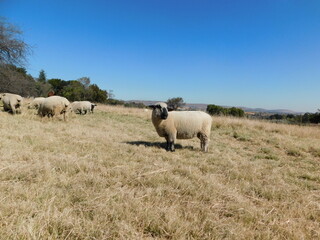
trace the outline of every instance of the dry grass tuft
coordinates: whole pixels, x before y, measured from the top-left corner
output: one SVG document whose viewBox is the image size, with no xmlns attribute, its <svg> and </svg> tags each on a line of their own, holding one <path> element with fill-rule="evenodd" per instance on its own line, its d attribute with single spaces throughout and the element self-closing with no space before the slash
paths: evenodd
<svg viewBox="0 0 320 240">
<path fill-rule="evenodd" d="M 142 109 L 132 109 L 99 105 L 94 115 L 72 115 L 67 122 L 56 119 L 41 119 L 31 110 L 15 116 L 0 111 L 1 140 L 0 145 L 0 234 L 2 239 L 220 239 L 320 239 L 320 164 L 320 128 L 273 124 L 268 122 L 218 117 L 214 118 L 209 153 L 201 153 L 198 139 L 178 141 L 176 153 L 166 152 L 163 147 L 164 139 L 158 137 L 150 120 L 151 111 L 146 112 Z"/>
</svg>

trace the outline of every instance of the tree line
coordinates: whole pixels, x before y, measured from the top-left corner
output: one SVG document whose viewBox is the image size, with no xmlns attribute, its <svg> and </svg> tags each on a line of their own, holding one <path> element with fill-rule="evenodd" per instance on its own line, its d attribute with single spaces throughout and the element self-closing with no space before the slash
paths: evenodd
<svg viewBox="0 0 320 240">
<path fill-rule="evenodd" d="M 92 84 L 89 77 L 83 77 L 76 80 L 64 80 L 55 78 L 53 79 L 47 79 L 46 75 L 44 70 L 41 70 L 37 79 L 28 74 L 24 67 L 18 67 L 12 64 L 0 64 L 0 92 L 10 92 L 18 94 L 25 97 L 46 97 L 51 94 L 65 97 L 71 101 L 78 101 L 85 100 L 102 103 L 106 103 L 108 99 L 108 91 L 100 89 L 98 85 Z"/>
<path fill-rule="evenodd" d="M 229 108 L 223 107 L 216 105 L 212 104 L 208 104 L 207 107 L 206 111 L 211 115 L 219 115 L 228 116 L 241 117 L 245 117 L 245 113 L 242 109 L 234 107 Z"/>
<path fill-rule="evenodd" d="M 319 124 L 320 122 L 320 109 L 315 113 L 306 113 L 298 115 L 288 114 L 274 114 L 267 117 L 265 118 L 272 121 L 296 124 Z"/>
</svg>

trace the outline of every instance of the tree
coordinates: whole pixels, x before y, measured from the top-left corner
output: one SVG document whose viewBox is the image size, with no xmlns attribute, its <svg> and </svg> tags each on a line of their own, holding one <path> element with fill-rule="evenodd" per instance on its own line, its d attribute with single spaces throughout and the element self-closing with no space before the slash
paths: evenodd
<svg viewBox="0 0 320 240">
<path fill-rule="evenodd" d="M 207 112 L 211 115 L 221 115 L 230 116 L 239 117 L 243 117 L 245 116 L 245 112 L 242 109 L 234 107 L 228 108 L 223 107 L 212 104 L 209 104 L 207 107 Z"/>
<path fill-rule="evenodd" d="M 25 97 L 28 96 L 33 96 L 37 95 L 37 93 L 35 83 L 36 83 L 34 79 L 31 75 L 27 73 L 26 69 L 21 67 L 17 67 L 13 65 L 9 65 L 5 64 L 4 65 L 0 64 L 0 92 L 9 92 L 18 94 Z"/>
<path fill-rule="evenodd" d="M 115 97 L 114 91 L 110 89 L 108 92 L 108 99 L 114 99 Z"/>
<path fill-rule="evenodd" d="M 55 93 L 55 95 L 57 95 L 61 96 L 62 94 L 63 88 L 69 84 L 68 81 L 63 80 L 59 79 L 49 79 L 47 82 L 52 86 L 53 90 Z"/>
<path fill-rule="evenodd" d="M 44 70 L 42 69 L 39 73 L 38 82 L 43 83 L 45 83 L 47 79 L 46 80 L 46 75 Z"/>
<path fill-rule="evenodd" d="M 178 97 L 174 98 L 171 98 L 167 100 L 168 109 L 169 108 L 170 108 L 174 110 L 178 110 L 176 109 L 183 107 L 185 104 L 184 100 L 182 99 L 184 98 Z"/>
<path fill-rule="evenodd" d="M 99 102 L 103 103 L 107 101 L 108 97 L 108 92 L 99 88 L 96 84 L 93 84 L 89 86 L 88 93 L 88 100 L 95 102 Z"/>
<path fill-rule="evenodd" d="M 62 91 L 62 96 L 66 97 L 68 100 L 73 101 L 79 101 L 86 100 L 85 97 L 85 89 L 83 85 L 78 81 L 74 80 L 70 81 L 69 81 L 67 86 L 64 87 Z"/>
<path fill-rule="evenodd" d="M 25 43 L 21 38 L 22 31 L 20 30 L 15 26 L 7 22 L 4 18 L 0 18 L 0 64 L 3 65 L 7 64 L 14 65 L 23 66 L 26 62 L 26 57 L 30 52 L 30 46 Z"/>
<path fill-rule="evenodd" d="M 236 117 L 244 117 L 245 114 L 243 110 L 239 108 L 231 107 L 232 108 L 228 108 L 227 111 L 227 115 L 230 115 Z"/>
<path fill-rule="evenodd" d="M 44 82 L 37 82 L 35 83 L 37 92 L 37 94 L 35 95 L 43 97 L 47 97 L 49 92 L 52 91 L 52 87 L 51 84 L 50 84 L 46 82 L 42 83 Z"/>
<path fill-rule="evenodd" d="M 206 109 L 209 114 L 212 115 L 225 115 L 225 109 L 223 107 L 212 104 L 210 104 L 206 107 L 208 108 Z"/>
<path fill-rule="evenodd" d="M 22 67 L 26 62 L 26 57 L 30 52 L 30 48 L 21 38 L 22 32 L 16 27 L 10 23 L 6 22 L 5 18 L 0 18 L 0 92 L 10 92 L 26 96 L 35 94 L 36 92 L 34 79 L 26 73 L 26 70 Z"/>
<path fill-rule="evenodd" d="M 87 89 L 89 87 L 90 83 L 91 82 L 89 77 L 82 77 L 77 80 L 78 81 L 85 87 L 83 88 Z"/>
</svg>

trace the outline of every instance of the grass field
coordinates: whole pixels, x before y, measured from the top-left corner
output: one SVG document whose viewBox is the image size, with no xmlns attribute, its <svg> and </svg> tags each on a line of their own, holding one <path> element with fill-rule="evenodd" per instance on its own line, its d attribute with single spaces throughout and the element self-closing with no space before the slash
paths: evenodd
<svg viewBox="0 0 320 240">
<path fill-rule="evenodd" d="M 23 114 L 14 116 L 0 111 L 0 239 L 320 239 L 320 127 L 303 127 L 232 118 L 214 117 L 208 154 L 200 152 L 199 139 L 178 140 L 175 153 L 165 152 L 164 140 L 157 135 L 150 119 L 151 111 L 99 105 L 93 115 L 72 115 L 67 122 L 51 119 L 41 119 L 32 111 L 24 109 Z"/>
</svg>

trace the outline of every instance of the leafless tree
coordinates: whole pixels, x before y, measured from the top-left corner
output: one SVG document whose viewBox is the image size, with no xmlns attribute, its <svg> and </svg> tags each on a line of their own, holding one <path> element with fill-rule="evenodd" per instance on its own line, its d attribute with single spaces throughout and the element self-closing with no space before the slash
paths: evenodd
<svg viewBox="0 0 320 240">
<path fill-rule="evenodd" d="M 21 36 L 23 32 L 15 26 L 7 22 L 5 18 L 0 17 L 0 92 L 7 92 L 16 93 L 25 96 L 36 95 L 36 89 L 35 82 L 32 76 L 28 75 L 25 68 L 23 67 L 26 63 L 26 57 L 31 53 L 31 49 L 29 45 L 24 42 Z"/>
<path fill-rule="evenodd" d="M 83 85 L 85 88 L 86 90 L 88 88 L 91 82 L 89 77 L 82 77 L 77 80 L 78 81 L 82 84 L 83 84 Z"/>
<path fill-rule="evenodd" d="M 22 31 L 15 26 L 7 22 L 6 22 L 5 18 L 0 17 L 0 65 L 7 64 L 11 64 L 19 66 L 23 66 L 26 62 L 26 56 L 30 53 L 31 49 L 29 45 L 24 42 L 21 38 Z"/>
</svg>

